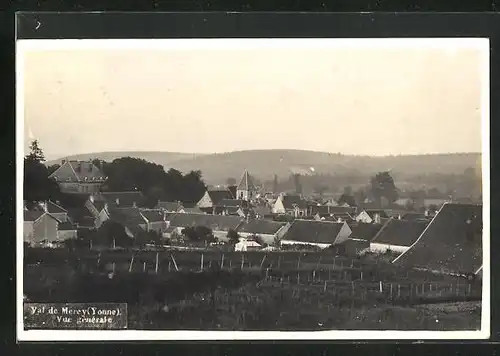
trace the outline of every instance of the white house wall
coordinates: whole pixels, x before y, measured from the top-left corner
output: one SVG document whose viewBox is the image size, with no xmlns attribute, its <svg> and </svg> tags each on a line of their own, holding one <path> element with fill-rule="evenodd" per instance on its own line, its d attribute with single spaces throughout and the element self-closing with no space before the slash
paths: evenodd
<svg viewBox="0 0 500 356">
<path fill-rule="evenodd" d="M 368 223 L 372 223 L 373 220 L 372 219 L 366 211 L 362 211 L 356 218 L 356 221 L 361 222 Z"/>
<path fill-rule="evenodd" d="M 59 230 L 57 233 L 57 239 L 60 241 L 64 241 L 70 239 L 76 239 L 77 237 L 77 230 Z"/>
<path fill-rule="evenodd" d="M 332 245 L 330 244 L 314 243 L 310 242 L 306 242 L 287 240 L 281 240 L 280 243 L 282 245 L 309 245 L 316 246 L 323 249 L 327 248 Z"/>
<path fill-rule="evenodd" d="M 29 222 L 25 221 L 23 225 L 23 232 L 24 242 L 30 242 L 33 240 L 34 232 L 33 226 L 33 222 Z"/>
<path fill-rule="evenodd" d="M 282 199 L 280 196 L 276 201 L 274 205 L 273 204 L 272 212 L 276 214 L 285 214 L 286 212 L 285 208 L 283 204 Z"/>
<path fill-rule="evenodd" d="M 402 253 L 406 252 L 409 248 L 409 246 L 403 246 L 386 244 L 376 243 L 370 243 L 370 251 L 373 252 L 380 253 L 384 253 L 388 251 L 389 250 L 398 253 Z"/>
<path fill-rule="evenodd" d="M 201 208 L 209 208 L 213 206 L 213 203 L 207 191 L 197 204 L 198 207 Z"/>
<path fill-rule="evenodd" d="M 334 243 L 337 244 L 341 243 L 347 240 L 352 233 L 352 231 L 348 224 L 344 222 L 344 223 L 336 238 Z"/>
</svg>

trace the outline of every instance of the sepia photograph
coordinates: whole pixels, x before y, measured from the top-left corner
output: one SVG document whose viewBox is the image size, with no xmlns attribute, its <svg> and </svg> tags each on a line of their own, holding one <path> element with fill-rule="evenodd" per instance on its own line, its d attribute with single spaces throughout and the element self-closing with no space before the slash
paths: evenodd
<svg viewBox="0 0 500 356">
<path fill-rule="evenodd" d="M 192 39 L 92 40 L 20 40 L 16 41 L 17 103 L 17 168 L 17 249 L 18 339 L 24 341 L 122 340 L 355 339 L 478 339 L 489 337 L 490 314 L 489 257 L 489 40 L 483 38 L 277 39 Z"/>
</svg>

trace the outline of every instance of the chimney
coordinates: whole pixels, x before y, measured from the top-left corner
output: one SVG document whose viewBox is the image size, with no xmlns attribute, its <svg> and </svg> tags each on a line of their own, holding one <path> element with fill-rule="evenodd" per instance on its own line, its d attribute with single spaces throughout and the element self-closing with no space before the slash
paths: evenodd
<svg viewBox="0 0 500 356">
<path fill-rule="evenodd" d="M 95 200 L 94 195 L 90 195 L 89 199 L 91 203 L 94 203 Z"/>
<path fill-rule="evenodd" d="M 47 202 L 45 201 L 43 202 L 41 202 L 40 205 L 44 212 L 48 212 L 47 206 Z"/>
</svg>

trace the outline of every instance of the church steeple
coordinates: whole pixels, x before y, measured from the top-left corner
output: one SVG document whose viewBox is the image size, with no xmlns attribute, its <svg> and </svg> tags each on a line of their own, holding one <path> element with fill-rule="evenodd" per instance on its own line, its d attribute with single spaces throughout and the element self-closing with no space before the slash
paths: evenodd
<svg viewBox="0 0 500 356">
<path fill-rule="evenodd" d="M 256 192 L 256 189 L 251 177 L 246 168 L 243 174 L 237 187 L 237 199 L 246 200 L 250 200 L 255 197 L 254 196 Z"/>
</svg>

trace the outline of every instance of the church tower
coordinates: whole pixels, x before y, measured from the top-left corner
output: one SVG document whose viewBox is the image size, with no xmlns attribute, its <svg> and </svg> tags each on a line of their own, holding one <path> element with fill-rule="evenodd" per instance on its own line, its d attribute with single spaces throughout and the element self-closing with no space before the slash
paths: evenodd
<svg viewBox="0 0 500 356">
<path fill-rule="evenodd" d="M 253 199 L 256 195 L 256 188 L 247 170 L 245 170 L 237 187 L 236 194 L 237 192 L 236 199 L 244 200 L 248 201 Z"/>
</svg>

